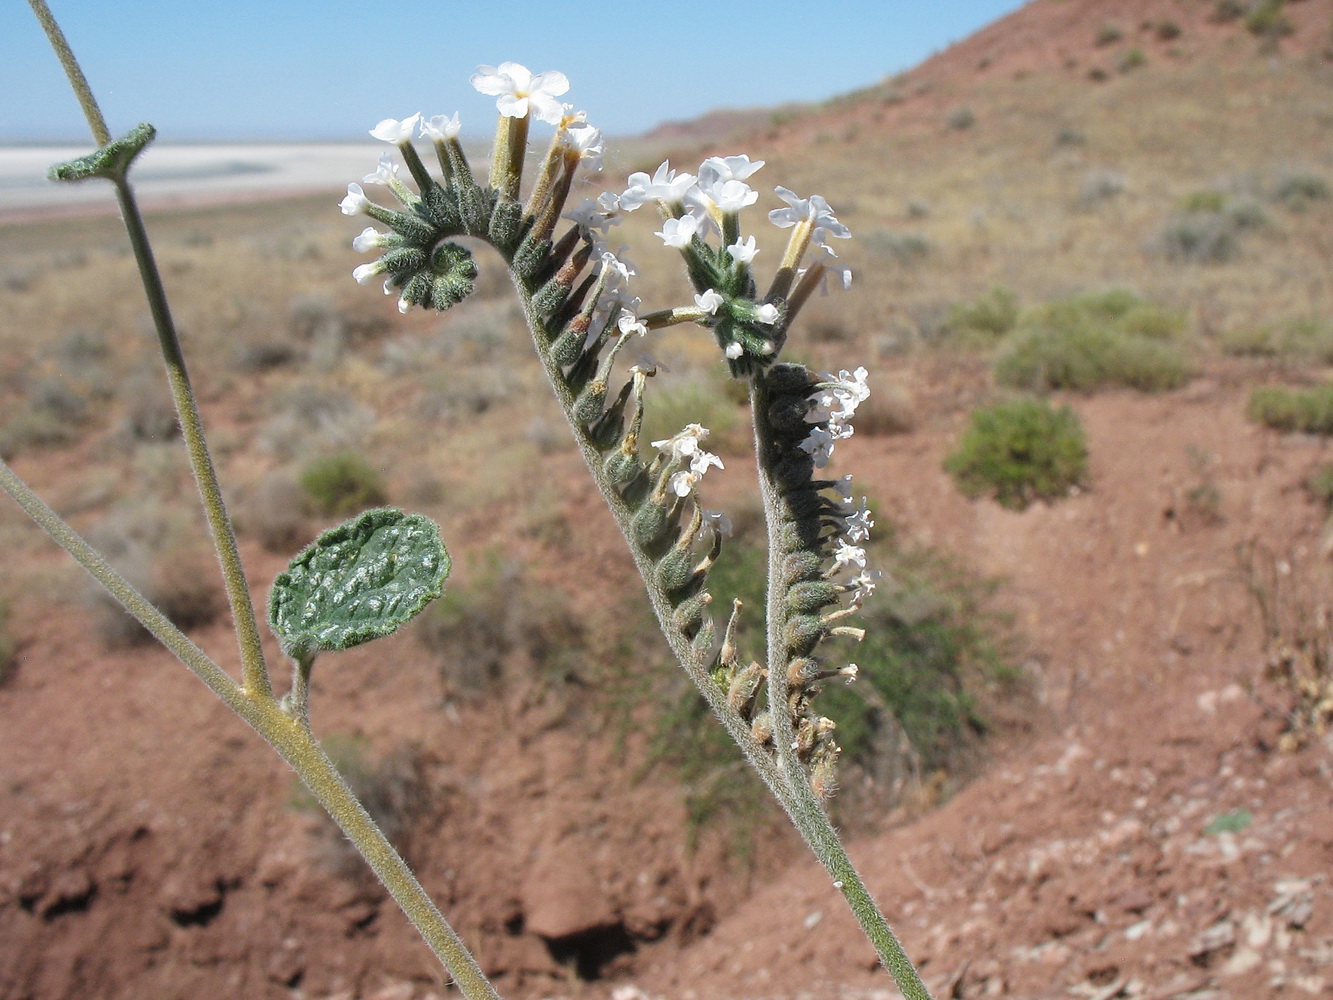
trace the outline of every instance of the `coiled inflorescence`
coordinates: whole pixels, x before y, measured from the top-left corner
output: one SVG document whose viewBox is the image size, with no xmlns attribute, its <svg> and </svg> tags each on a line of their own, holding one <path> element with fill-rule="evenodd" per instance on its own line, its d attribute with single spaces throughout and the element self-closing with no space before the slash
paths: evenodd
<svg viewBox="0 0 1333 1000">
<path fill-rule="evenodd" d="M 534 339 L 587 459 L 595 466 L 652 587 L 670 610 L 665 626 L 686 642 L 695 676 L 722 686 L 727 710 L 743 719 L 758 746 L 772 746 L 772 668 L 741 660 L 737 647 L 738 601 L 718 644 L 705 583 L 729 526 L 700 505 L 696 488 L 706 471 L 723 463 L 701 447 L 709 431 L 693 423 L 669 439 L 651 442 L 650 458 L 640 448 L 645 386 L 656 370 L 651 361 L 636 364 L 614 392 L 614 364 L 627 343 L 653 329 L 690 321 L 710 329 L 734 377 L 751 380 L 754 397 L 766 409 L 759 419 L 761 468 L 780 500 L 777 529 L 784 599 L 778 611 L 785 698 L 795 751 L 821 796 L 832 789 L 833 724 L 810 708 L 820 682 L 835 676 L 851 679 L 857 668 L 824 669 L 815 652 L 825 637 L 859 632 L 840 624 L 874 588 L 869 573 L 846 580 L 848 566 L 864 567 L 868 513 L 850 508 L 847 483 L 812 478 L 826 463 L 835 441 L 850 434 L 850 414 L 865 393 L 864 372 L 819 378 L 801 366 L 775 363 L 798 309 L 834 273 L 846 287 L 851 274 L 837 264 L 828 239 L 850 236 L 823 199 L 776 189 L 786 207 L 769 212 L 770 222 L 792 232 L 769 289 L 760 297 L 752 268 L 757 241 L 741 237 L 740 212 L 759 198 L 746 182 L 764 164 L 744 156 L 709 157 L 696 174 L 678 173 L 664 162 L 653 175 L 633 173 L 626 189 L 586 200 L 564 213 L 579 168 L 600 169 L 602 134 L 557 99 L 569 86 L 559 73 L 532 74 L 515 63 L 480 68 L 472 83 L 496 98 L 500 115 L 488 184 L 477 183 L 459 142 L 459 117 L 385 119 L 371 134 L 395 146 L 416 188 L 403 183 L 390 153 L 362 183 L 387 187 L 400 207 L 390 210 L 371 201 L 359 184 L 349 185 L 342 212 L 367 215 L 388 229 L 367 228 L 352 245 L 379 258 L 354 270 L 359 283 L 382 277 L 386 293 L 398 295 L 399 308 L 447 309 L 471 293 L 477 271 L 471 253 L 453 239 L 471 237 L 491 244 L 507 263 L 522 296 Z M 662 243 L 681 252 L 694 293 L 694 305 L 643 313 L 630 285 L 636 269 L 606 245 L 606 233 L 626 215 L 649 203 L 659 209 Z M 555 125 L 555 135 L 525 203 L 518 201 L 529 120 L 532 116 Z M 433 178 L 412 143 L 418 136 L 434 144 L 441 177 Z M 573 223 L 557 237 L 560 219 Z"/>
</svg>

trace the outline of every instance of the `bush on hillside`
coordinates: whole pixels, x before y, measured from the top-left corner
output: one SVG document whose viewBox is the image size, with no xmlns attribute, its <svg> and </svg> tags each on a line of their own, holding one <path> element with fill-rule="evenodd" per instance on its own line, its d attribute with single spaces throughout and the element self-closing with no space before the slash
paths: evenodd
<svg viewBox="0 0 1333 1000">
<path fill-rule="evenodd" d="M 1077 415 L 1067 406 L 1055 410 L 1044 399 L 1018 398 L 975 410 L 955 452 L 946 458 L 944 466 L 964 494 L 974 498 L 988 494 L 1009 509 L 1023 510 L 1036 499 L 1053 500 L 1067 495 L 1086 475 L 1088 458 L 1085 435 Z"/>
<path fill-rule="evenodd" d="M 1027 312 L 1001 347 L 993 368 L 1000 384 L 1033 391 L 1064 389 L 1088 392 L 1107 385 L 1119 385 L 1147 391 L 1160 391 L 1177 387 L 1187 381 L 1192 370 L 1180 342 L 1186 320 L 1182 313 L 1157 306 L 1126 290 L 1111 290 L 1059 299 Z"/>
<path fill-rule="evenodd" d="M 1306 389 L 1294 389 L 1278 386 L 1264 386 L 1253 389 L 1248 403 L 1247 414 L 1250 420 L 1277 430 L 1329 435 L 1333 433 L 1333 385 L 1325 385 Z"/>
</svg>

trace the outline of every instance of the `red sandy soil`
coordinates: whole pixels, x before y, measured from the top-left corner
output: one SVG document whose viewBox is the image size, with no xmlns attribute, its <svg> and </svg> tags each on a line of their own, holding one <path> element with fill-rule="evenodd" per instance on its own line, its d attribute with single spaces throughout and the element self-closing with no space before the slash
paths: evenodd
<svg viewBox="0 0 1333 1000">
<path fill-rule="evenodd" d="M 1329 745 L 1316 741 L 1295 752 L 1278 751 L 1280 690 L 1264 685 L 1256 619 L 1237 566 L 1237 545 L 1260 538 L 1326 601 L 1328 571 L 1322 514 L 1300 485 L 1326 455 L 1322 444 L 1253 427 L 1243 419 L 1243 381 L 1225 367 L 1161 398 L 1114 392 L 1073 401 L 1090 434 L 1091 482 L 1078 496 L 1018 513 L 961 498 L 940 468 L 978 380 L 964 372 L 917 372 L 923 424 L 909 435 L 849 441 L 845 460 L 897 524 L 1007 582 L 1001 593 L 1029 639 L 1039 705 L 997 745 L 984 773 L 938 810 L 855 840 L 851 850 L 938 996 L 1273 997 L 1329 995 L 1333 916 L 1327 877 L 1333 857 Z M 318 818 L 289 806 L 290 780 L 280 763 L 167 657 L 150 648 L 108 654 L 73 610 L 57 615 L 20 605 L 23 665 L 0 695 L 5 740 L 0 861 L 0 997 L 423 997 L 443 994 L 429 956 L 379 892 L 357 878 Z M 748 879 L 716 843 L 685 851 L 678 789 L 660 775 L 642 778 L 634 748 L 576 706 L 533 688 L 487 704 L 441 709 L 435 667 L 406 638 L 331 662 L 317 674 L 317 729 L 361 733 L 382 754 L 403 754 L 404 786 L 422 801 L 405 850 L 508 995 L 591 994 L 631 984 L 653 996 L 893 996 L 891 986 L 820 872 L 785 838 L 765 840 Z M 601 979 L 587 984 L 565 978 L 582 940 Z M 1244 808 L 1253 821 L 1235 833 L 1204 833 L 1211 819 Z M 1221 501 L 1195 510 L 1184 499 L 1206 476 Z M 251 574 L 265 581 L 279 565 L 253 552 Z M 607 532 L 587 558 L 594 566 L 615 548 Z M 211 631 L 202 641 L 225 657 L 224 635 Z"/>
</svg>

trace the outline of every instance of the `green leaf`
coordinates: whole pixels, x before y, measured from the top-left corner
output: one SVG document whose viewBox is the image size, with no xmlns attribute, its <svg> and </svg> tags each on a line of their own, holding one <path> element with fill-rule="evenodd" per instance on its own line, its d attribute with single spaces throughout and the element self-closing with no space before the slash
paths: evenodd
<svg viewBox="0 0 1333 1000">
<path fill-rule="evenodd" d="M 325 532 L 293 559 L 288 569 L 275 580 L 269 603 L 269 622 L 289 655 L 299 659 L 319 651 L 339 651 L 390 634 L 417 614 L 428 602 L 440 596 L 452 563 L 434 523 L 420 514 L 408 514 L 393 508 L 376 508 Z"/>
<path fill-rule="evenodd" d="M 48 179 L 55 181 L 79 181 L 94 177 L 100 177 L 112 180 L 123 180 L 134 160 L 156 135 L 153 125 L 142 123 L 122 137 L 111 142 L 90 154 L 79 158 L 54 165 L 48 171 Z"/>
</svg>

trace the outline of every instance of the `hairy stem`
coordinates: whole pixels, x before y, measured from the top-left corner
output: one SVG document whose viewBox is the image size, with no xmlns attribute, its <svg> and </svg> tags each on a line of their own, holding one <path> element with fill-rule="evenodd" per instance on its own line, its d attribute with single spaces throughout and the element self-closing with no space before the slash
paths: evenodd
<svg viewBox="0 0 1333 1000">
<path fill-rule="evenodd" d="M 355 846 L 456 981 L 467 1000 L 498 1000 L 498 996 L 464 945 L 424 891 L 406 863 L 345 784 L 309 728 L 304 704 L 299 718 L 288 714 L 272 696 L 241 687 L 149 602 L 34 492 L 4 461 L 0 459 L 0 485 L 24 511 L 240 717 L 253 728 L 289 763 Z"/>
<path fill-rule="evenodd" d="M 796 827 L 845 898 L 882 962 L 907 1000 L 930 1000 L 929 992 L 869 891 L 865 887 L 825 809 L 817 799 L 796 752 L 794 727 L 787 708 L 789 691 L 782 625 L 786 590 L 782 584 L 782 546 L 776 532 L 784 519 L 784 507 L 777 487 L 768 472 L 761 445 L 775 436 L 768 424 L 769 396 L 757 379 L 751 381 L 751 407 L 757 451 L 757 466 L 761 497 L 769 532 L 768 544 L 769 554 L 767 603 L 768 699 L 773 722 L 773 739 L 787 794 L 784 804 Z"/>
<path fill-rule="evenodd" d="M 44 0 L 29 0 L 30 6 L 45 32 L 52 47 L 60 61 L 92 132 L 95 142 L 102 147 L 111 141 L 111 136 L 94 95 L 61 29 Z"/>
<path fill-rule="evenodd" d="M 178 337 L 149 239 L 131 187 L 123 178 L 115 183 L 123 219 L 145 290 L 192 469 L 220 565 L 240 650 L 244 687 L 257 694 L 270 695 L 272 690 L 252 601 L 231 520 L 225 506 Z"/>
</svg>

